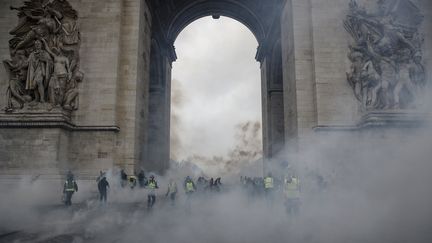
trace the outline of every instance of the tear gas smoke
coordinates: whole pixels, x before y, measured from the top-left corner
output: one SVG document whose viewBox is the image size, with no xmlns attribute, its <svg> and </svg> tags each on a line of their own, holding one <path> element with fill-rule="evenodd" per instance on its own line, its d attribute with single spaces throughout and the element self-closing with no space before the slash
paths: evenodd
<svg viewBox="0 0 432 243">
<path fill-rule="evenodd" d="M 189 162 L 198 166 L 205 170 L 205 175 L 210 176 L 216 176 L 222 174 L 226 177 L 238 176 L 239 174 L 250 175 L 260 175 L 262 172 L 262 153 L 261 130 L 261 126 L 260 122 L 247 121 L 236 125 L 235 134 L 235 143 L 233 149 L 230 150 L 226 156 L 217 156 L 209 157 L 195 154 L 185 159 L 182 163 Z"/>
<path fill-rule="evenodd" d="M 310 141 L 309 148 L 289 157 L 298 158 L 290 163 L 300 178 L 302 189 L 302 204 L 300 214 L 294 217 L 286 214 L 280 196 L 276 197 L 271 208 L 259 197 L 252 197 L 242 190 L 237 181 L 225 181 L 222 174 L 223 190 L 218 194 L 202 194 L 193 199 L 190 214 L 185 209 L 185 196 L 181 188 L 176 207 L 171 207 L 164 196 L 169 178 L 175 178 L 180 189 L 184 178 L 190 171 L 182 171 L 181 167 L 175 168 L 164 177 L 156 177 L 160 185 L 155 208 L 149 212 L 145 208 L 146 190 L 121 189 L 118 183 L 118 175 L 110 172 L 107 177 L 111 185 L 107 205 L 101 207 L 97 201 L 96 182 L 78 179 L 80 190 L 73 199 L 76 205 L 69 209 L 59 206 L 60 182 L 39 179 L 33 182 L 29 179 L 24 179 L 17 185 L 2 189 L 3 195 L 0 200 L 0 232 L 20 231 L 16 237 L 37 237 L 24 242 L 51 242 L 57 236 L 65 242 L 220 242 L 318 242 L 323 243 L 353 242 L 432 242 L 432 194 L 430 188 L 432 184 L 432 152 L 430 148 L 432 136 L 430 129 L 403 129 L 385 130 L 377 129 L 361 133 L 321 133 Z M 284 171 L 274 171 L 277 177 Z"/>
</svg>

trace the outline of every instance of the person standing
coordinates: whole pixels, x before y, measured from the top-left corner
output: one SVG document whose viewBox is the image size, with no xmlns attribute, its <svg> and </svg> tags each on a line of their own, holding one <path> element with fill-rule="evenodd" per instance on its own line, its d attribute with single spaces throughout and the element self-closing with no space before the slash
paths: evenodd
<svg viewBox="0 0 432 243">
<path fill-rule="evenodd" d="M 264 191 L 267 202 L 269 205 L 269 207 L 273 200 L 273 199 L 274 179 L 271 172 L 269 172 L 267 176 L 264 179 Z"/>
<path fill-rule="evenodd" d="M 138 183 L 140 188 L 145 188 L 145 185 L 146 187 L 148 181 L 147 180 L 147 179 L 143 170 L 140 170 L 140 171 L 137 176 L 138 178 Z"/>
<path fill-rule="evenodd" d="M 186 195 L 188 195 L 188 197 L 193 194 L 196 190 L 196 186 L 192 179 L 188 176 L 187 176 L 184 183 L 184 187 Z"/>
<path fill-rule="evenodd" d="M 284 185 L 284 189 L 285 205 L 287 213 L 291 215 L 294 215 L 299 213 L 300 203 L 300 186 L 299 179 L 293 176 L 289 175 L 285 181 Z"/>
<path fill-rule="evenodd" d="M 167 197 L 169 194 L 170 198 L 171 204 L 173 206 L 175 205 L 176 195 L 178 190 L 177 185 L 177 183 L 172 179 L 170 179 L 168 186 L 167 192 L 165 196 Z"/>
<path fill-rule="evenodd" d="M 184 188 L 186 195 L 186 212 L 189 213 L 191 212 L 191 200 L 192 196 L 196 190 L 196 188 L 195 184 L 191 178 L 192 177 L 187 176 L 184 182 Z"/>
<path fill-rule="evenodd" d="M 148 209 L 150 209 L 154 206 L 156 199 L 156 189 L 158 189 L 158 185 L 156 180 L 155 179 L 154 175 L 150 175 L 150 179 L 148 182 L 147 188 L 149 189 L 148 196 L 148 200 L 147 205 Z"/>
<path fill-rule="evenodd" d="M 64 184 L 63 191 L 63 192 L 65 196 L 65 205 L 67 206 L 71 206 L 71 200 L 73 193 L 78 191 L 78 187 L 76 181 L 75 183 L 74 177 L 71 171 L 68 171 L 67 175 L 67 179 Z"/>
<path fill-rule="evenodd" d="M 104 203 L 106 203 L 107 199 L 107 189 L 109 188 L 109 184 L 104 175 L 99 181 L 98 184 L 98 188 L 100 195 L 100 201 Z"/>
</svg>

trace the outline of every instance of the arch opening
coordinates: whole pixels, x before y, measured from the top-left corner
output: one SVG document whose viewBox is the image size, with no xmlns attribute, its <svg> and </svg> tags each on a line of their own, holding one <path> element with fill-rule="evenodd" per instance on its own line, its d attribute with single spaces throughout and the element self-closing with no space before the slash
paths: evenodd
<svg viewBox="0 0 432 243">
<path fill-rule="evenodd" d="M 184 28 L 175 42 L 178 59 L 173 65 L 171 90 L 171 155 L 173 160 L 188 161 L 198 165 L 207 171 L 214 172 L 228 166 L 232 172 L 248 163 L 248 170 L 262 170 L 261 109 L 261 92 L 259 63 L 254 60 L 257 41 L 249 29 L 236 19 L 223 17 L 215 21 L 209 17 L 200 18 Z M 247 137 L 248 143 L 243 141 Z"/>
</svg>

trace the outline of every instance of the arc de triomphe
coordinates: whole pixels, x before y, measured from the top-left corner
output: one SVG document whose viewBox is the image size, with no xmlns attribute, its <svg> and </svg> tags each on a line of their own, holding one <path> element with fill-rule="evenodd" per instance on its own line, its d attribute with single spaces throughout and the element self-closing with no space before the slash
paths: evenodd
<svg viewBox="0 0 432 243">
<path fill-rule="evenodd" d="M 0 55 L 5 68 L 0 71 L 0 90 L 4 95 L 0 102 L 0 169 L 4 175 L 29 171 L 42 174 L 64 173 L 68 168 L 90 176 L 101 169 L 119 166 L 131 172 L 136 168 L 162 172 L 167 168 L 169 160 L 170 99 L 171 65 L 176 59 L 174 43 L 177 36 L 188 24 L 203 16 L 226 16 L 237 20 L 249 28 L 258 41 L 256 59 L 261 66 L 263 125 L 263 149 L 267 166 L 284 159 L 284 151 L 299 150 L 319 133 L 336 131 L 357 132 L 378 126 L 409 125 L 417 120 L 419 116 L 409 115 L 409 119 L 401 119 L 401 115 L 414 114 L 417 100 L 431 75 L 432 47 L 432 2 L 428 0 L 175 0 L 45 0 L 26 1 L 9 0 L 0 2 Z"/>
</svg>

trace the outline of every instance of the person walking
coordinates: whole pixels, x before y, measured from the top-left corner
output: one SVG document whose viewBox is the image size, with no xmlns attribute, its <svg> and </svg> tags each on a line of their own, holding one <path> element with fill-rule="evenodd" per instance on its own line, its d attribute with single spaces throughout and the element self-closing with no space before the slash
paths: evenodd
<svg viewBox="0 0 432 243">
<path fill-rule="evenodd" d="M 63 191 L 64 196 L 65 194 L 65 199 L 64 201 L 66 206 L 71 206 L 72 202 L 71 201 L 73 193 L 78 191 L 78 187 L 77 184 L 74 179 L 74 176 L 71 171 L 68 171 L 67 175 L 67 179 L 64 184 Z"/>
<path fill-rule="evenodd" d="M 100 202 L 105 203 L 106 203 L 107 199 L 107 189 L 109 188 L 109 184 L 104 175 L 99 181 L 98 184 L 98 188 L 100 195 Z"/>
<path fill-rule="evenodd" d="M 145 188 L 146 184 L 147 186 L 148 181 L 143 170 L 140 170 L 140 171 L 137 176 L 138 178 L 138 183 L 140 188 Z"/>
<path fill-rule="evenodd" d="M 154 206 L 156 199 L 156 189 L 158 189 L 159 188 L 156 180 L 154 175 L 150 175 L 150 179 L 148 182 L 147 188 L 149 189 L 148 195 L 147 208 L 150 209 Z"/>
<path fill-rule="evenodd" d="M 177 185 L 177 183 L 172 179 L 170 179 L 168 186 L 167 192 L 165 196 L 168 197 L 169 194 L 170 198 L 171 204 L 173 206 L 175 205 L 176 195 L 178 190 Z"/>
<path fill-rule="evenodd" d="M 273 197 L 274 183 L 274 179 L 271 172 L 270 171 L 264 179 L 264 190 L 265 196 L 269 207 L 273 202 Z"/>
<path fill-rule="evenodd" d="M 196 188 L 195 184 L 191 178 L 192 177 L 187 176 L 184 182 L 184 188 L 186 195 L 186 210 L 189 214 L 191 210 L 191 200 L 192 196 L 196 190 Z"/>
<path fill-rule="evenodd" d="M 285 180 L 284 187 L 284 192 L 285 202 L 286 212 L 290 215 L 296 215 L 299 213 L 300 203 L 300 183 L 299 179 L 294 176 L 289 175 Z"/>
</svg>

